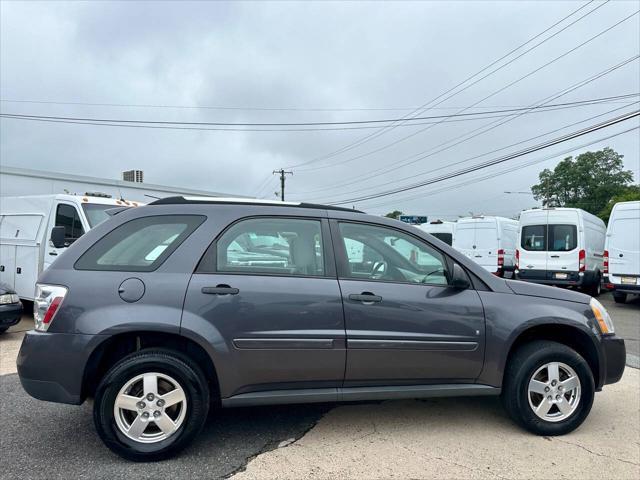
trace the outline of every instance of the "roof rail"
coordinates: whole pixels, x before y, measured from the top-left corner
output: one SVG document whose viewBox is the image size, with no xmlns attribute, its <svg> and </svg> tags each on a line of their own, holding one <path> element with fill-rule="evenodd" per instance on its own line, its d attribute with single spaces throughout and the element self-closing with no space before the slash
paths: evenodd
<svg viewBox="0 0 640 480">
<path fill-rule="evenodd" d="M 251 198 L 215 197 L 173 196 L 175 197 L 167 197 L 153 201 L 147 205 L 164 205 L 187 204 L 236 204 L 253 205 L 272 206 L 293 207 L 317 209 L 344 211 L 360 213 L 365 213 L 358 210 L 341 207 L 301 202 L 291 202 L 267 200 Z"/>
</svg>

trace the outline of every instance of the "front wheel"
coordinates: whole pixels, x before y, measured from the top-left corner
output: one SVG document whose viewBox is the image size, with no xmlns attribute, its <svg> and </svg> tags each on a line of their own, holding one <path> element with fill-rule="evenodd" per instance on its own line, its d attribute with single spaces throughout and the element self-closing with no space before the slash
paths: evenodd
<svg viewBox="0 0 640 480">
<path fill-rule="evenodd" d="M 589 414 L 594 398 L 595 386 L 592 373 L 586 361 L 575 351 L 565 345 L 550 341 L 534 341 L 519 348 L 511 358 L 506 369 L 502 395 L 503 404 L 511 417 L 520 425 L 535 434 L 549 436 L 566 434 L 580 426 Z"/>
<path fill-rule="evenodd" d="M 124 358 L 109 370 L 98 386 L 94 406 L 94 422 L 99 435 L 105 444 L 117 454 L 127 459 L 137 461 L 154 461 L 169 458 L 187 446 L 201 430 L 205 422 L 209 406 L 209 392 L 206 379 L 197 365 L 187 358 L 175 352 L 166 350 L 142 350 Z"/>
</svg>

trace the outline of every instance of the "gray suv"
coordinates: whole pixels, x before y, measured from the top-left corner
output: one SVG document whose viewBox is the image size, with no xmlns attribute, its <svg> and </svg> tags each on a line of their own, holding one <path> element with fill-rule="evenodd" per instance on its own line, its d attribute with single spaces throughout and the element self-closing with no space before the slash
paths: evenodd
<svg viewBox="0 0 640 480">
<path fill-rule="evenodd" d="M 448 396 L 501 395 L 506 410 L 518 424 L 539 435 L 560 435 L 579 427 L 589 413 L 597 390 L 622 378 L 625 361 L 625 342 L 616 336 L 609 314 L 597 300 L 573 291 L 497 278 L 446 244 L 412 226 L 350 210 L 316 205 L 181 197 L 172 197 L 120 212 L 76 241 L 39 279 L 34 309 L 36 328 L 25 336 L 17 362 L 21 384 L 30 395 L 41 400 L 77 404 L 93 396 L 95 427 L 106 445 L 124 458 L 146 461 L 168 458 L 190 443 L 202 428 L 210 408 L 313 402 L 355 401 Z"/>
</svg>

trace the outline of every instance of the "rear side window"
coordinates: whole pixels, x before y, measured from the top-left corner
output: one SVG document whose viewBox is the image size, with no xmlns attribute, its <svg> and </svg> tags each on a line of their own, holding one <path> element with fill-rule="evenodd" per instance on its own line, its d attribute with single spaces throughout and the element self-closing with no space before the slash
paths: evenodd
<svg viewBox="0 0 640 480">
<path fill-rule="evenodd" d="M 546 225 L 530 225 L 522 227 L 521 242 L 521 246 L 524 250 L 531 251 L 546 251 Z"/>
<path fill-rule="evenodd" d="M 136 219 L 123 224 L 113 230 L 98 241 L 83 254 L 75 264 L 75 268 L 81 270 L 121 271 L 143 272 L 152 271 L 158 268 L 185 239 L 205 220 L 205 216 L 185 215 L 167 215 L 163 216 L 153 216 Z"/>
</svg>

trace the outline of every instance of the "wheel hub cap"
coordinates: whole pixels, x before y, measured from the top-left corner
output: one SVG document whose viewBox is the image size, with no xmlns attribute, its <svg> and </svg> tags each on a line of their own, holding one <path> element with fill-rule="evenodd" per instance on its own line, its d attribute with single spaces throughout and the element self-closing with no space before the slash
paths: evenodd
<svg viewBox="0 0 640 480">
<path fill-rule="evenodd" d="M 128 438 L 137 442 L 146 443 L 155 443 L 164 440 L 176 432 L 184 421 L 187 408 L 186 396 L 180 384 L 170 376 L 160 373 L 151 372 L 139 375 L 126 382 L 118 394 L 114 404 L 114 415 L 117 427 Z"/>
<path fill-rule="evenodd" d="M 529 404 L 536 415 L 543 420 L 551 422 L 557 422 L 567 419 L 574 413 L 580 402 L 581 386 L 579 378 L 574 370 L 569 366 L 560 362 L 550 362 L 537 369 L 530 379 L 527 392 Z"/>
</svg>

